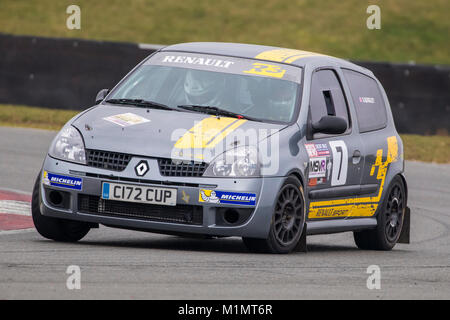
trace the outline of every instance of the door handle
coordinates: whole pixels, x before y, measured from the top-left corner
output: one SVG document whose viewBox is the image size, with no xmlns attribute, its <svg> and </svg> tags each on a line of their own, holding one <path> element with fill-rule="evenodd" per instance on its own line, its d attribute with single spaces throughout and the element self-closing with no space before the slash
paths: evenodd
<svg viewBox="0 0 450 320">
<path fill-rule="evenodd" d="M 358 164 L 360 162 L 361 158 L 361 152 L 359 150 L 355 150 L 353 154 L 352 160 L 353 164 Z"/>
</svg>

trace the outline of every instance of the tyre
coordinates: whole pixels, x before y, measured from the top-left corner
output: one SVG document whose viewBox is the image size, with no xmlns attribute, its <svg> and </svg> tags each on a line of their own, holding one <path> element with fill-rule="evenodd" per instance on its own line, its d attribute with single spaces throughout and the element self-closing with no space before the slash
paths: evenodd
<svg viewBox="0 0 450 320">
<path fill-rule="evenodd" d="M 35 227 L 39 234 L 48 239 L 65 242 L 75 242 L 83 238 L 90 230 L 90 225 L 87 223 L 44 216 L 41 214 L 40 207 L 40 184 L 41 174 L 39 174 L 35 183 L 32 195 L 32 201 L 31 205 L 32 217 Z"/>
<path fill-rule="evenodd" d="M 243 242 L 251 252 L 264 253 L 289 253 L 295 249 L 302 234 L 305 221 L 305 201 L 303 188 L 299 180 L 295 177 L 289 176 L 285 181 L 277 194 L 275 208 L 272 218 L 268 239 L 243 238 Z"/>
<path fill-rule="evenodd" d="M 378 214 L 377 219 L 377 227 L 374 229 L 354 232 L 354 239 L 358 248 L 368 250 L 383 250 L 387 251 L 392 249 L 398 241 L 401 233 L 406 207 L 406 190 L 402 179 L 397 175 L 392 181 Z"/>
</svg>

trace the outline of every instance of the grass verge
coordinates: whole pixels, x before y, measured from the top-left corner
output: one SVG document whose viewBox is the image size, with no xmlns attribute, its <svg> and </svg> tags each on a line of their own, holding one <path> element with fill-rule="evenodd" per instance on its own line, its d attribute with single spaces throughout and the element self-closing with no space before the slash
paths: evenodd
<svg viewBox="0 0 450 320">
<path fill-rule="evenodd" d="M 69 120 L 78 113 L 78 111 L 68 110 L 61 110 L 15 105 L 0 105 L 0 126 L 21 127 L 35 128 L 51 130 L 58 130 Z"/>
<path fill-rule="evenodd" d="M 406 160 L 414 160 L 427 162 L 444 163 L 450 163 L 450 136 L 425 136 L 409 134 L 402 134 L 401 137 L 403 141 L 404 145 L 404 152 Z"/>
<path fill-rule="evenodd" d="M 24 127 L 54 130 L 58 130 L 69 120 L 79 111 L 67 110 L 59 110 L 42 108 L 25 106 L 9 105 L 0 105 L 0 126 Z M 404 145 L 405 160 L 414 160 L 427 162 L 446 163 L 450 163 L 450 136 L 426 136 L 407 134 L 401 134 Z"/>
</svg>

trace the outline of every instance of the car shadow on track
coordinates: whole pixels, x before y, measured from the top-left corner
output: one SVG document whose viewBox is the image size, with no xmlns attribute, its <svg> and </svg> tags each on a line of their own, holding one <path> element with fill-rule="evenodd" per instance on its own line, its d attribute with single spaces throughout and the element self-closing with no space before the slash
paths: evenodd
<svg viewBox="0 0 450 320">
<path fill-rule="evenodd" d="M 324 253 L 333 252 L 343 252 L 362 251 L 359 249 L 355 246 L 346 246 L 333 244 L 329 245 L 325 244 L 307 244 L 307 248 L 308 252 L 326 252 Z"/>
<path fill-rule="evenodd" d="M 163 238 L 153 239 L 122 239 L 112 240 L 106 239 L 102 240 L 86 239 L 80 241 L 76 245 L 100 247 L 111 247 L 137 249 L 153 249 L 162 250 L 185 251 L 227 253 L 252 254 L 244 245 L 240 238 L 198 239 L 200 238 L 188 238 L 172 236 L 167 236 Z M 355 247 L 339 245 L 313 244 L 307 244 L 307 251 L 311 253 L 349 252 L 354 251 L 360 251 Z M 300 254 L 305 253 L 296 251 L 294 254 Z"/>
<path fill-rule="evenodd" d="M 104 240 L 100 241 L 96 240 L 95 241 L 86 239 L 79 242 L 80 245 L 98 246 L 127 248 L 140 249 L 157 249 L 162 250 L 210 252 L 227 253 L 249 253 L 249 252 L 240 239 L 207 239 L 187 238 L 171 236 L 157 239 L 138 239 Z"/>
</svg>

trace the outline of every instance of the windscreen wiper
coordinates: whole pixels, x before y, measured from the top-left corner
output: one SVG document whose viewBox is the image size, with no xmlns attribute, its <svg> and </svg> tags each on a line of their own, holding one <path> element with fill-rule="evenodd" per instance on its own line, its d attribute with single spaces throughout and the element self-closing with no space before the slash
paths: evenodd
<svg viewBox="0 0 450 320">
<path fill-rule="evenodd" d="M 187 110 L 200 112 L 214 115 L 218 117 L 221 116 L 232 117 L 240 119 L 244 119 L 253 121 L 257 121 L 262 122 L 262 120 L 230 111 L 213 106 L 195 105 L 180 105 L 177 107 L 183 109 Z"/>
<path fill-rule="evenodd" d="M 110 99 L 106 100 L 107 103 L 116 104 L 132 105 L 140 107 L 145 107 L 162 109 L 167 110 L 176 110 L 178 109 L 174 108 L 167 106 L 167 105 L 152 101 L 141 99 L 130 99 L 123 98 L 119 99 Z"/>
</svg>

